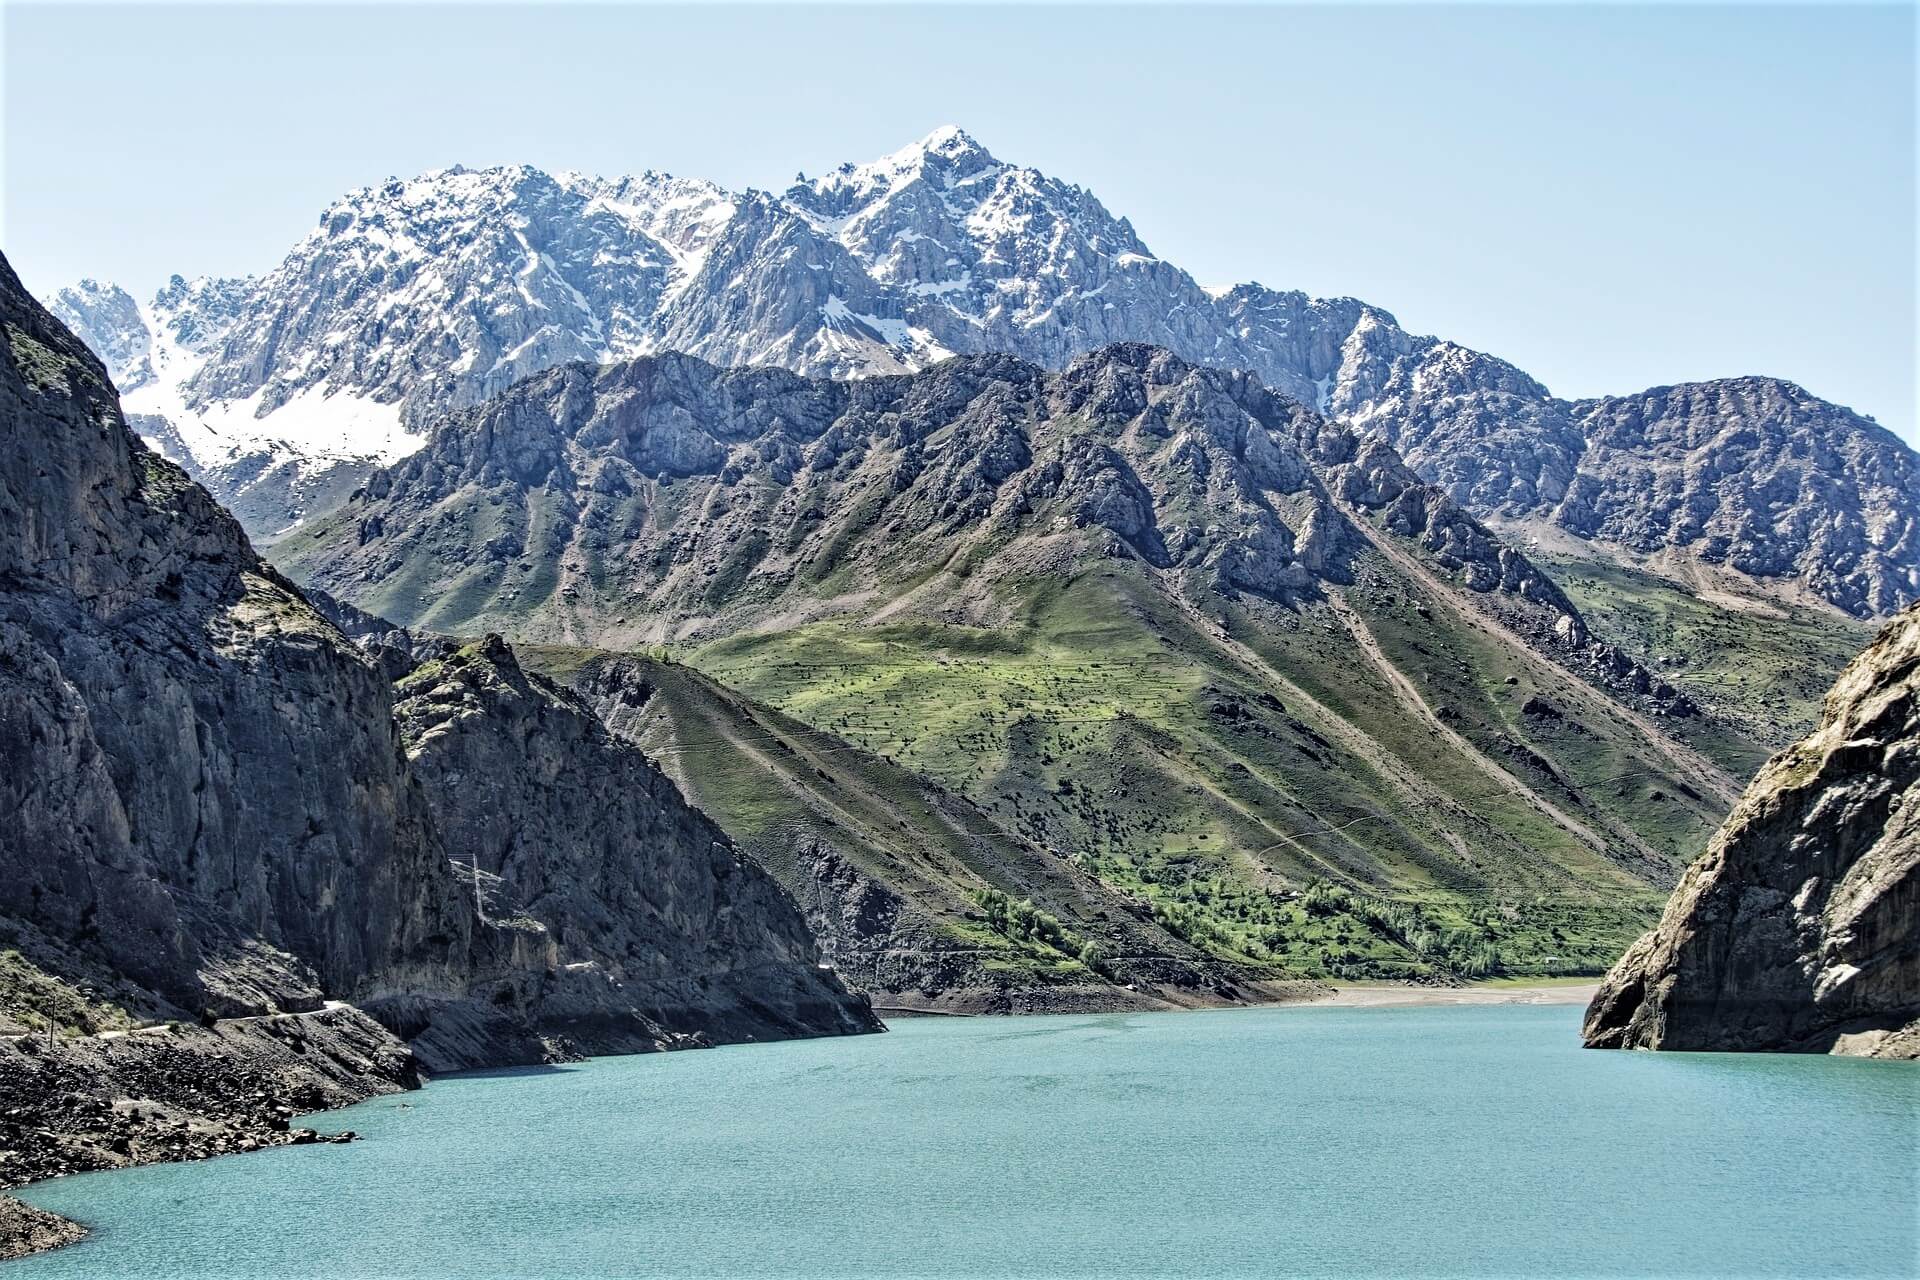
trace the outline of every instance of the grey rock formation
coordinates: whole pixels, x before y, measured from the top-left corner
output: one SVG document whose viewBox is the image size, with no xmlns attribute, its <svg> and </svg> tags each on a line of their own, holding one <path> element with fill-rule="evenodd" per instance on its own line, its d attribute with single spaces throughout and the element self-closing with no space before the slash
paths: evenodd
<svg viewBox="0 0 1920 1280">
<path fill-rule="evenodd" d="M 1584 537 L 1648 553 L 1674 546 L 1761 580 L 1790 580 L 1859 617 L 1889 613 L 1920 597 L 1920 458 L 1893 434 L 1788 382 L 1756 377 L 1671 387 L 1579 404 L 1573 408 L 1588 445 L 1566 494 L 1551 511 L 1556 524 Z"/>
<path fill-rule="evenodd" d="M 414 772 L 422 781 L 437 824 L 492 919 L 539 921 L 551 957 L 528 1015 L 540 1030 L 588 1053 L 873 1030 L 872 1018 L 817 961 L 816 944 L 791 900 L 633 746 L 614 736 L 578 697 L 523 669 L 497 635 L 421 664 L 399 682 L 396 715 Z"/>
<path fill-rule="evenodd" d="M 467 922 L 444 871 L 444 858 L 398 750 L 384 680 L 253 553 L 237 525 L 177 469 L 142 448 L 125 429 L 103 370 L 83 346 L 23 295 L 9 270 L 0 280 L 8 359 L 0 394 L 0 640 L 12 677 L 0 685 L 4 805 L 16 818 L 6 835 L 7 912 L 58 938 L 99 938 L 116 968 L 185 1009 L 237 1013 L 313 1006 L 324 990 L 343 994 L 447 967 L 469 941 Z"/>
<path fill-rule="evenodd" d="M 459 635 L 497 629 L 519 638 L 616 647 L 738 630 L 773 616 L 802 619 L 854 612 L 940 574 L 943 587 L 924 607 L 948 619 L 995 620 L 998 583 L 1116 558 L 1141 562 L 1171 577 L 1276 600 L 1307 598 L 1352 578 L 1352 558 L 1368 544 L 1352 522 L 1365 519 L 1402 538 L 1545 651 L 1617 689 L 1683 715 L 1691 705 L 1624 655 L 1593 641 L 1574 606 L 1546 575 L 1402 463 L 1392 449 L 1235 373 L 1192 365 L 1161 349 L 1117 344 L 1052 373 L 1009 357 L 959 358 L 915 376 L 829 382 L 766 369 L 726 370 L 680 355 L 554 370 L 443 423 L 425 450 L 375 476 L 346 506 L 282 545 L 282 562 L 305 582 L 399 621 Z"/>
<path fill-rule="evenodd" d="M 1810 737 L 1774 758 L 1757 776 L 1727 822 L 1678 886 L 1658 926 L 1638 942 L 1611 972 L 1588 1012 L 1583 1034 L 1590 1047 L 1827 1052 L 1920 1058 L 1920 608 L 1900 615 L 1844 673 L 1828 697 L 1821 724 Z"/>
<path fill-rule="evenodd" d="M 106 365 L 115 385 L 124 392 L 150 383 L 154 376 L 147 357 L 152 343 L 147 323 L 136 301 L 117 285 L 85 278 L 72 286 L 63 288 L 47 299 L 46 307 L 96 353 Z"/>
<path fill-rule="evenodd" d="M 155 1010 L 228 1016 L 317 1009 L 325 996 L 355 1001 L 412 1040 L 431 1069 L 541 1057 L 553 1052 L 541 1001 L 552 992 L 579 1006 L 565 975 L 592 957 L 573 955 L 537 916 L 476 913 L 458 841 L 475 837 L 450 799 L 432 796 L 407 758 L 388 675 L 254 554 L 237 524 L 176 468 L 145 449 L 127 430 L 101 364 L 0 269 L 0 282 L 0 696 L 0 804 L 13 817 L 0 834 L 0 925 L 34 961 L 101 984 L 133 984 Z M 628 820 L 651 814 L 648 866 L 665 883 L 680 874 L 679 910 L 654 916 L 649 945 L 701 976 L 715 935 L 739 947 L 740 976 L 709 1005 L 762 999 L 768 1007 L 703 1028 L 669 1027 L 674 1036 L 832 1032 L 873 1026 L 861 1006 L 811 970 L 794 919 L 751 873 L 719 865 L 707 829 L 682 828 L 685 803 L 658 787 L 607 800 Z M 513 718 L 488 716 L 462 720 L 466 744 L 501 734 L 491 767 L 536 769 L 540 761 L 515 755 Z M 661 1043 L 656 1021 L 629 1016 L 623 1048 Z M 624 1006 L 609 1001 L 605 1024 L 619 1023 Z"/>
<path fill-rule="evenodd" d="M 1505 361 L 1402 329 L 1389 313 L 1352 299 L 1317 299 L 1249 284 L 1212 292 L 1151 250 L 1088 191 L 999 158 L 950 126 L 869 165 L 847 165 L 776 195 L 653 174 L 610 180 L 517 167 L 443 170 L 356 191 L 329 208 L 278 268 L 254 282 L 174 282 L 134 326 L 123 293 L 95 284 L 59 296 L 63 312 L 136 392 L 129 409 L 169 419 L 195 471 L 261 538 L 316 515 L 380 463 L 402 457 L 442 412 L 481 401 L 522 377 L 563 363 L 679 350 L 721 365 L 769 364 L 835 378 L 918 371 L 952 354 L 1009 353 L 1055 370 L 1109 342 L 1150 342 L 1200 364 L 1252 371 L 1264 385 L 1386 438 L 1416 472 L 1478 516 L 1537 520 L 1628 553 L 1668 549 L 1814 594 L 1856 614 L 1886 613 L 1920 596 L 1920 556 L 1911 533 L 1920 505 L 1915 454 L 1869 421 L 1781 382 L 1743 378 L 1596 402 L 1566 403 Z"/>
</svg>

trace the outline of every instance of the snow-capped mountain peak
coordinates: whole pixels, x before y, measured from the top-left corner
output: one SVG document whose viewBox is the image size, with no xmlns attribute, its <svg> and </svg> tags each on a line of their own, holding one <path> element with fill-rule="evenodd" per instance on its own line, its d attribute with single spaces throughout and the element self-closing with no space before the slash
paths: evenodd
<svg viewBox="0 0 1920 1280">
<path fill-rule="evenodd" d="M 1479 513 L 1549 521 L 1643 549 L 1686 544 L 1750 572 L 1801 572 L 1816 591 L 1854 611 L 1879 611 L 1920 595 L 1920 467 L 1897 441 L 1837 407 L 1792 418 L 1820 474 L 1791 474 L 1804 493 L 1862 492 L 1863 517 L 1829 501 L 1804 526 L 1836 529 L 1820 548 L 1783 549 L 1777 521 L 1699 515 L 1757 511 L 1765 498 L 1695 494 L 1672 517 L 1622 460 L 1637 415 L 1664 414 L 1692 425 L 1711 413 L 1772 412 L 1791 398 L 1777 394 L 1664 396 L 1569 406 L 1505 361 L 1402 329 L 1389 313 L 1352 298 L 1319 299 L 1251 284 L 1209 289 L 1158 255 L 1088 190 L 996 156 L 963 130 L 947 125 L 890 154 L 767 194 L 649 171 L 613 178 L 515 165 L 446 168 L 353 190 L 328 207 L 280 265 L 255 281 L 174 280 L 144 307 L 110 285 L 85 281 L 48 301 L 107 361 L 144 433 L 187 463 L 260 534 L 271 535 L 340 496 L 372 468 L 412 449 L 435 419 L 553 365 L 679 350 L 723 365 L 778 364 L 803 373 L 855 376 L 916 371 L 951 355 L 1004 351 L 1055 368 L 1110 342 L 1149 342 L 1198 363 L 1250 370 L 1270 387 L 1393 439 L 1411 465 Z M 1591 444 L 1586 423 L 1609 423 L 1606 452 Z"/>
<path fill-rule="evenodd" d="M 957 126 L 944 125 L 920 140 L 866 164 L 845 163 L 825 176 L 798 183 L 788 192 L 788 198 L 798 204 L 826 209 L 858 207 L 922 178 L 947 189 L 989 177 L 1003 166 L 983 147 Z"/>
</svg>

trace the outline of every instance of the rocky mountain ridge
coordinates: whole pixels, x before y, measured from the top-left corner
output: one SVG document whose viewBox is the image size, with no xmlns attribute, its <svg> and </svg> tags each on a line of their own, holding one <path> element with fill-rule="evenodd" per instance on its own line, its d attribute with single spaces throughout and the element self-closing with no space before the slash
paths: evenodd
<svg viewBox="0 0 1920 1280">
<path fill-rule="evenodd" d="M 1054 369 L 1112 341 L 1149 342 L 1203 364 L 1248 370 L 1273 389 L 1383 435 L 1418 473 L 1478 515 L 1533 520 L 1628 551 L 1669 547 L 1770 583 L 1790 583 L 1854 614 L 1884 613 L 1920 595 L 1914 531 L 1920 483 L 1914 452 L 1866 419 L 1774 379 L 1714 381 L 1599 402 L 1566 403 L 1505 361 L 1402 329 L 1388 312 L 1353 299 L 1318 299 L 1248 283 L 1215 292 L 1152 253 L 1130 226 L 1083 189 L 1000 159 L 950 126 L 872 164 L 844 166 L 775 195 L 650 173 L 614 180 L 516 167 L 442 170 L 359 190 L 338 201 L 278 268 L 255 281 L 174 283 L 146 313 L 106 285 L 61 292 L 50 302 L 128 381 L 130 410 L 164 420 L 142 428 L 192 457 L 192 467 L 261 534 L 273 535 L 323 510 L 375 466 L 405 455 L 435 418 L 560 363 L 680 350 L 725 365 L 774 364 L 807 374 L 861 376 L 921 370 L 953 354 L 1009 353 Z M 1632 404 L 1657 404 L 1652 426 L 1630 426 Z M 1711 461 L 1734 446 L 1754 471 Z M 186 352 L 159 367 L 147 352 Z"/>
<path fill-rule="evenodd" d="M 1132 559 L 1171 575 L 1198 574 L 1220 591 L 1286 600 L 1352 578 L 1351 556 L 1366 543 L 1351 521 L 1366 518 L 1415 543 L 1474 593 L 1510 599 L 1540 641 L 1576 653 L 1594 644 L 1577 610 L 1547 576 L 1402 463 L 1392 449 L 1238 374 L 1190 364 L 1165 350 L 1124 343 L 1079 358 L 1058 374 L 1010 357 L 957 358 L 919 375 L 849 380 L 809 379 L 767 368 L 728 370 L 680 354 L 553 370 L 443 422 L 422 452 L 375 475 L 345 506 L 282 546 L 282 561 L 317 588 L 402 622 L 462 635 L 496 627 L 529 639 L 619 647 L 764 627 L 767 617 L 828 617 L 940 577 L 941 591 L 922 591 L 931 612 L 992 621 L 995 581 L 1062 571 L 1085 559 Z M 1638 692 L 1674 696 L 1640 670 Z"/>
<path fill-rule="evenodd" d="M 1920 1058 L 1920 610 L 1910 609 L 1890 623 L 1835 684 L 1815 733 L 1773 759 L 1755 778 L 1733 813 L 1677 887 L 1660 922 L 1611 971 L 1588 1012 L 1583 1035 L 1592 1048 L 1824 1052 Z"/>
</svg>

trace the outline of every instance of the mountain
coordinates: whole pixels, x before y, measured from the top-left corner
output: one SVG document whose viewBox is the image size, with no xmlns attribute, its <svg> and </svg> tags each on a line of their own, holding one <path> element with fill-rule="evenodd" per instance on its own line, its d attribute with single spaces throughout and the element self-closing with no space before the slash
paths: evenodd
<svg viewBox="0 0 1920 1280">
<path fill-rule="evenodd" d="M 556 364 L 678 350 L 724 365 L 766 364 L 834 378 L 919 371 L 953 354 L 1008 353 L 1056 370 L 1088 350 L 1123 340 L 1159 345 L 1197 363 L 1252 371 L 1265 385 L 1384 437 L 1415 471 L 1473 513 L 1607 548 L 1629 562 L 1664 555 L 1727 573 L 1744 592 L 1798 593 L 1867 617 L 1920 597 L 1920 474 L 1913 451 L 1868 420 L 1778 380 L 1742 377 L 1589 402 L 1565 402 L 1506 361 L 1403 330 L 1389 313 L 1353 299 L 1317 299 L 1249 284 L 1211 291 L 1152 251 L 1088 191 L 998 158 L 952 126 L 869 165 L 846 165 L 775 195 L 653 174 L 611 180 L 524 167 L 440 170 L 355 191 L 331 206 L 277 269 L 251 282 L 175 282 L 144 310 L 100 284 L 56 295 L 52 306 L 106 358 L 153 438 L 178 451 L 257 536 L 272 537 L 327 508 L 374 468 L 412 451 L 435 419 Z"/>
<path fill-rule="evenodd" d="M 182 388 L 226 339 L 258 287 L 254 281 L 202 278 L 189 282 L 175 275 L 147 306 L 140 306 L 116 286 L 85 280 L 48 298 L 47 308 L 100 354 L 121 394 L 130 425 L 156 450 L 205 484 L 256 538 L 339 503 L 372 466 L 406 455 L 419 444 L 388 410 L 361 397 L 312 397 L 277 405 L 277 411 L 261 418 L 257 397 L 229 403 L 190 403 Z"/>
<path fill-rule="evenodd" d="M 978 972 L 950 981 L 952 942 L 995 926 L 974 897 L 1028 899 L 1077 939 L 1250 982 L 1345 974 L 1595 971 L 1644 926 L 1690 844 L 1706 837 L 1763 751 L 1592 629 L 1552 579 L 1401 463 L 1391 448 L 1237 373 L 1192 365 L 1161 349 L 1119 344 L 1052 371 L 1004 356 L 954 358 L 916 375 L 816 380 L 769 368 L 725 369 L 679 354 L 553 369 L 440 422 L 423 451 L 370 477 L 362 493 L 279 544 L 280 563 L 313 587 L 409 626 L 614 652 L 671 644 L 676 663 L 634 675 L 631 694 L 582 686 L 616 728 L 668 759 L 698 748 L 703 764 L 667 766 L 787 884 L 851 976 L 885 953 L 894 975 L 932 975 L 939 990 L 982 987 Z M 927 909 L 904 934 L 887 913 L 841 920 L 851 883 Z M 1047 986 L 1086 979 L 1055 946 Z M 853 834 L 904 821 L 897 840 Z M 794 753 L 747 748 L 774 736 Z"/>
<path fill-rule="evenodd" d="M 1207 1005 L 1287 998 L 1319 987 L 1194 945 L 1159 921 L 1148 902 L 1113 888 L 967 797 L 890 760 L 744 696 L 686 665 L 633 655 L 533 646 L 526 657 L 565 678 L 619 734 L 647 751 L 688 795 L 793 892 L 836 972 L 887 1010 L 914 1009 L 995 1013 Z M 1015 903 L 1031 905 L 1023 927 L 1013 927 L 1004 910 Z"/>
<path fill-rule="evenodd" d="M 0 259 L 0 807 L 0 1020 L 3 1180 L 295 1140 L 285 1116 L 418 1082 L 419 1072 L 707 1042 L 877 1030 L 868 1008 L 814 962 L 814 943 L 791 899 L 682 798 L 670 782 L 561 689 L 523 675 L 502 645 L 484 642 L 392 677 L 252 550 L 238 524 L 180 471 L 129 432 L 102 364 L 25 292 Z M 127 1032 L 128 1054 L 109 1054 L 95 1032 Z M 136 1023 L 206 1023 L 146 1033 Z"/>
<path fill-rule="evenodd" d="M 613 736 L 579 698 L 521 668 L 513 652 L 495 636 L 414 665 L 396 684 L 395 719 L 435 823 L 452 852 L 456 880 L 471 877 L 484 919 L 537 921 L 535 936 L 561 960 L 539 995 L 536 1024 L 582 1053 L 629 1052 L 639 1022 L 649 1043 L 668 1045 L 760 1040 L 870 1029 L 872 1024 L 816 966 L 817 946 L 785 894 L 635 748 Z"/>
<path fill-rule="evenodd" d="M 1909 610 L 1892 622 L 1834 685 L 1818 730 L 1762 769 L 1701 859 L 1689 868 L 1660 921 L 1613 969 L 1588 1012 L 1583 1036 L 1591 1047 L 1822 1052 L 1920 1058 L 1920 727 L 1920 610 Z"/>
</svg>

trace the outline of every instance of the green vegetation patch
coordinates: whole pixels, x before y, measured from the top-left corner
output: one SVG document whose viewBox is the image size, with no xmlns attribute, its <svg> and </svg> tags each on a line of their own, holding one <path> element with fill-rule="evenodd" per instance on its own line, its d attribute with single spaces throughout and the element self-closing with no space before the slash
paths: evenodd
<svg viewBox="0 0 1920 1280">
<path fill-rule="evenodd" d="M 1763 748 L 1729 763 L 1742 777 L 1754 771 L 1768 749 L 1780 749 L 1808 733 L 1816 722 L 1823 697 L 1845 665 L 1871 641 L 1877 627 L 1819 607 L 1787 604 L 1736 609 L 1702 599 L 1683 585 L 1650 572 L 1604 562 L 1549 557 L 1550 572 L 1579 607 L 1595 633 L 1647 658 L 1665 679 L 1734 724 Z"/>
<path fill-rule="evenodd" d="M 1620 833 L 1601 854 L 1582 844 L 1526 797 L 1473 762 L 1368 661 L 1332 612 L 1308 609 L 1278 621 L 1229 606 L 1226 627 L 1259 655 L 1214 638 L 1162 593 L 1120 568 L 1004 587 L 1010 620 L 995 629 L 913 619 L 866 625 L 837 621 L 717 641 L 685 655 L 690 665 L 803 723 L 970 799 L 985 818 L 1035 852 L 1092 877 L 1138 918 L 1224 963 L 1289 975 L 1457 980 L 1493 974 L 1599 973 L 1650 921 L 1662 894 L 1612 860 L 1619 855 L 1671 875 Z M 1385 656 L 1449 715 L 1463 737 L 1550 801 L 1605 832 L 1635 827 L 1677 861 L 1713 821 L 1705 798 L 1633 816 L 1590 807 L 1587 785 L 1649 767 L 1629 725 L 1609 721 L 1577 741 L 1523 713 L 1529 690 L 1506 683 L 1521 662 L 1487 635 L 1421 618 L 1402 587 L 1405 623 L 1381 628 Z M 996 888 L 985 931 L 1028 950 L 1028 961 L 1065 963 L 1102 932 L 1039 901 L 1008 915 L 1025 895 Z M 749 799 L 732 795 L 720 807 L 762 819 Z M 1621 809 L 1644 808 L 1641 796 L 1606 791 Z M 753 770 L 736 784 L 765 788 L 766 771 Z"/>
<path fill-rule="evenodd" d="M 34 965 L 15 949 L 0 950 L 0 1017 L 26 1032 L 43 1032 L 49 1017 L 61 1035 L 91 1035 L 108 1030 L 125 1030 L 134 1024 L 126 1011 Z"/>
<path fill-rule="evenodd" d="M 41 343 L 19 326 L 8 323 L 5 327 L 14 362 L 30 385 L 42 393 L 67 391 L 76 377 L 85 378 L 88 372 L 84 364 Z"/>
</svg>

